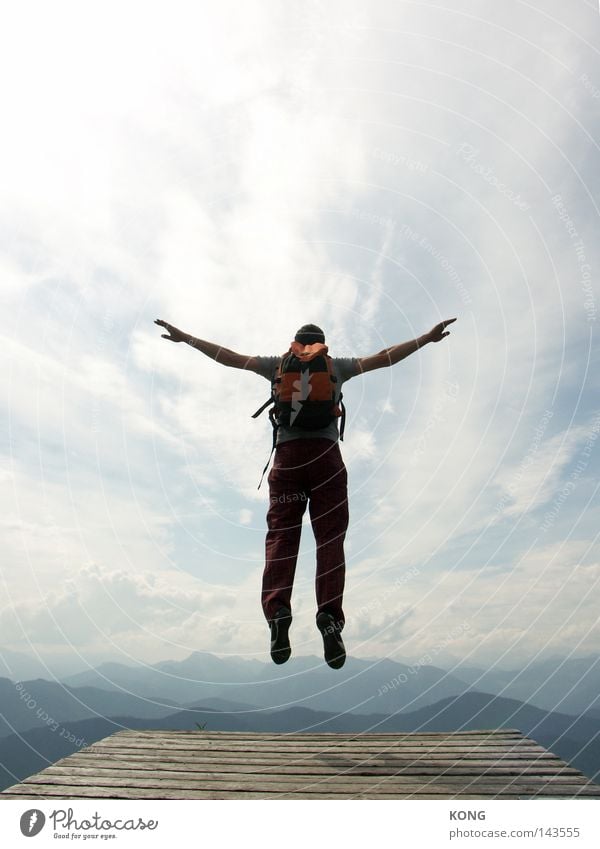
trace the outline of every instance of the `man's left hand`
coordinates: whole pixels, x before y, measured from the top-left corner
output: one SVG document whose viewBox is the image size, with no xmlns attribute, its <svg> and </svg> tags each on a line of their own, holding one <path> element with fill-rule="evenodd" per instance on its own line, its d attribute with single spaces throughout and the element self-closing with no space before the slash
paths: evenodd
<svg viewBox="0 0 600 849">
<path fill-rule="evenodd" d="M 432 328 L 427 335 L 430 341 L 434 342 L 438 342 L 445 337 L 449 335 L 449 331 L 445 331 L 446 326 L 452 323 L 458 319 L 453 318 L 448 320 L 441 322 Z"/>
</svg>

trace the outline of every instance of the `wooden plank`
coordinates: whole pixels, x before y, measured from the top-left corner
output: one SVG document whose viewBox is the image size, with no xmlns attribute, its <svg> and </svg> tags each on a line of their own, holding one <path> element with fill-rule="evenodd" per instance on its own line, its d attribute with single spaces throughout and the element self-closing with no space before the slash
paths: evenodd
<svg viewBox="0 0 600 849">
<path fill-rule="evenodd" d="M 428 758 L 434 763 L 440 760 L 451 760 L 456 763 L 465 760 L 486 760 L 491 761 L 508 760 L 518 762 L 549 764 L 560 760 L 554 754 L 537 750 L 526 753 L 513 753 L 502 750 L 487 752 L 481 750 L 452 752 L 446 750 L 434 751 L 421 750 L 415 751 L 380 752 L 379 750 L 365 752 L 325 750 L 306 751 L 301 749 L 290 752 L 278 752 L 277 748 L 263 751 L 233 750 L 191 750 L 179 747 L 173 748 L 149 746 L 127 749 L 114 749 L 110 747 L 95 747 L 85 752 L 89 756 L 135 758 L 144 756 L 183 757 L 192 760 L 199 758 L 248 762 L 279 761 L 283 758 L 287 761 L 297 761 L 319 759 L 323 762 L 339 763 L 392 762 L 402 761 L 419 763 Z"/>
<path fill-rule="evenodd" d="M 489 756 L 476 753 L 457 756 L 441 752 L 437 753 L 424 752 L 417 755 L 410 754 L 386 755 L 344 755 L 336 756 L 331 753 L 320 753 L 302 756 L 297 754 L 292 757 L 285 757 L 285 763 L 292 764 L 318 763 L 324 766 L 338 764 L 382 766 L 400 764 L 410 765 L 431 763 L 433 765 L 447 763 L 459 764 L 484 763 L 494 763 L 522 765 L 535 764 L 541 767 L 550 768 L 556 763 L 561 763 L 560 759 L 550 756 L 517 757 L 508 753 Z M 282 758 L 273 753 L 263 755 L 251 753 L 227 753 L 200 752 L 190 753 L 179 750 L 174 751 L 156 750 L 151 749 L 130 751 L 98 749 L 93 752 L 82 752 L 70 756 L 75 762 L 86 759 L 109 759 L 123 761 L 155 762 L 167 758 L 175 762 L 188 763 L 206 762 L 239 763 L 248 763 L 267 766 L 281 764 Z"/>
<path fill-rule="evenodd" d="M 180 736 L 201 734 L 210 737 L 222 737 L 230 739 L 242 738 L 253 739 L 281 739 L 294 738 L 302 740 L 312 737 L 316 738 L 347 739 L 373 738 L 377 737 L 398 739 L 403 737 L 426 738 L 469 737 L 494 735 L 498 736 L 512 735 L 523 739 L 523 733 L 517 729 L 504 729 L 485 729 L 435 732 L 287 732 L 218 731 L 214 730 L 184 729 L 169 730 L 159 729 L 123 729 L 110 735 L 114 737 L 163 734 Z"/>
<path fill-rule="evenodd" d="M 479 748 L 454 750 L 450 749 L 416 749 L 408 748 L 391 750 L 371 749 L 308 749 L 296 748 L 292 750 L 280 749 L 276 747 L 250 749 L 189 747 L 161 745 L 148 742 L 149 744 L 129 747 L 93 746 L 81 751 L 91 754 L 104 753 L 116 756 L 119 752 L 130 756 L 159 752 L 171 754 L 187 754 L 191 757 L 199 756 L 214 757 L 251 757 L 262 758 L 285 757 L 289 759 L 296 757 L 338 757 L 382 759 L 387 758 L 393 759 L 399 757 L 416 759 L 422 757 L 443 757 L 458 760 L 463 757 L 494 758 L 509 757 L 515 760 L 529 760 L 534 759 L 547 760 L 555 757 L 551 752 L 532 748 L 525 751 L 501 749 L 488 750 Z"/>
<path fill-rule="evenodd" d="M 288 740 L 295 742 L 326 741 L 333 743 L 348 741 L 360 742 L 367 740 L 380 740 L 392 742 L 405 739 L 429 742 L 459 740 L 472 742 L 478 739 L 496 740 L 501 739 L 527 739 L 525 735 L 512 731 L 495 732 L 481 731 L 465 731 L 425 733 L 419 732 L 378 733 L 373 732 L 350 734 L 337 734 L 302 732 L 292 734 L 227 732 L 194 729 L 190 730 L 144 729 L 124 729 L 109 736 L 119 739 L 148 736 L 171 736 L 189 740 L 194 738 L 213 739 L 226 739 L 232 741 L 251 741 L 274 740 L 284 742 Z"/>
<path fill-rule="evenodd" d="M 341 769 L 354 767 L 393 768 L 428 766 L 441 769 L 447 766 L 462 766 L 473 767 L 494 764 L 509 767 L 520 767 L 535 766 L 540 769 L 549 769 L 562 768 L 574 769 L 556 758 L 515 758 L 508 756 L 498 756 L 486 757 L 474 755 L 464 755 L 458 758 L 441 754 L 436 756 L 428 755 L 387 758 L 319 755 L 304 757 L 297 755 L 292 758 L 285 758 L 285 764 L 291 766 L 306 766 L 317 765 L 333 769 Z M 235 755 L 229 755 L 225 753 L 218 757 L 197 753 L 191 756 L 185 752 L 174 752 L 158 749 L 132 752 L 118 752 L 99 751 L 74 757 L 71 763 L 75 764 L 86 761 L 97 762 L 108 759 L 114 762 L 125 763 L 133 762 L 153 764 L 168 760 L 193 767 L 199 764 L 244 764 L 258 769 L 281 768 L 283 758 L 269 757 L 245 757 L 243 752 Z"/>
<path fill-rule="evenodd" d="M 316 760 L 296 762 L 285 761 L 285 771 L 301 774 L 333 774 L 351 772 L 361 772 L 377 774 L 396 773 L 399 769 L 406 773 L 425 774 L 451 770 L 457 774 L 478 774 L 484 770 L 506 775 L 531 773 L 540 775 L 569 774 L 580 776 L 580 772 L 572 767 L 540 766 L 527 762 L 515 762 L 511 765 L 498 766 L 499 761 L 487 760 L 476 760 L 471 762 L 446 760 L 434 761 L 427 760 L 378 763 L 358 762 L 352 765 L 326 764 Z M 105 758 L 98 755 L 92 757 L 70 757 L 57 762 L 51 768 L 58 766 L 67 766 L 74 769 L 87 767 L 97 769 L 121 769 L 154 770 L 164 768 L 186 771 L 203 767 L 207 769 L 218 767 L 219 771 L 267 773 L 271 772 L 279 774 L 281 767 L 281 760 L 262 763 L 238 760 L 168 758 L 158 757 L 129 759 Z"/>
<path fill-rule="evenodd" d="M 277 795 L 283 792 L 344 795 L 360 793 L 364 795 L 373 792 L 382 792 L 398 796 L 404 796 L 409 793 L 435 790 L 440 793 L 453 793 L 459 790 L 475 793 L 495 793 L 501 795 L 508 791 L 526 794 L 537 793 L 574 793 L 586 795 L 590 788 L 584 786 L 554 785 L 514 781 L 508 785 L 504 782 L 495 783 L 487 781 L 475 782 L 459 785 L 439 780 L 427 782 L 387 782 L 383 783 L 361 782 L 352 783 L 344 782 L 290 782 L 282 784 L 257 781 L 250 776 L 248 782 L 234 781 L 216 781 L 208 779 L 203 781 L 168 780 L 162 781 L 156 778 L 144 780 L 119 779 L 112 777 L 104 779 L 94 776 L 93 787 L 133 791 L 143 790 L 153 790 L 160 796 L 164 790 L 175 791 L 252 792 L 271 793 Z M 66 786 L 62 776 L 40 782 L 23 781 L 23 786 L 31 787 Z M 77 779 L 71 776 L 66 784 L 73 789 L 90 786 L 91 782 L 87 778 Z"/>
<path fill-rule="evenodd" d="M 387 742 L 394 743 L 406 740 L 428 743 L 462 741 L 471 745 L 477 739 L 495 741 L 503 740 L 516 741 L 527 739 L 524 735 L 512 732 L 493 734 L 486 732 L 445 732 L 427 734 L 416 733 L 379 734 L 375 733 L 355 734 L 313 734 L 308 732 L 296 734 L 247 734 L 239 732 L 212 732 L 204 730 L 159 730 L 153 731 L 141 729 L 116 732 L 105 739 L 120 739 L 150 737 L 178 737 L 187 741 L 196 739 L 211 740 L 226 740 L 230 742 L 288 742 L 305 744 L 310 742 L 338 744 L 345 742 Z"/>
<path fill-rule="evenodd" d="M 422 783 L 437 781 L 467 784 L 501 782 L 505 784 L 516 782 L 572 785 L 576 784 L 591 786 L 583 775 L 581 780 L 576 776 L 541 776 L 535 773 L 527 775 L 516 775 L 510 778 L 488 774 L 461 775 L 449 773 L 423 774 L 392 773 L 388 775 L 337 774 L 331 775 L 266 775 L 253 772 L 243 773 L 223 773 L 216 771 L 181 772 L 166 769 L 143 773 L 135 770 L 103 770 L 91 769 L 73 770 L 68 767 L 50 767 L 25 779 L 22 783 L 47 784 L 65 783 L 66 778 L 78 785 L 87 783 L 95 776 L 95 781 L 104 784 L 118 781 L 120 786 L 152 786 L 164 782 L 191 784 L 210 781 L 228 782 L 234 779 L 239 783 L 253 782 L 267 785 L 306 782 L 326 783 L 330 788 L 340 784 L 350 785 L 363 783 L 374 784 L 374 778 L 382 782 L 402 784 L 410 784 L 417 780 Z"/>
<path fill-rule="evenodd" d="M 373 731 L 367 732 L 327 732 L 323 731 L 273 732 L 225 731 L 193 728 L 185 729 L 137 729 L 125 728 L 115 732 L 111 735 L 120 737 L 161 734 L 172 734 L 176 736 L 189 737 L 197 736 L 233 739 L 289 739 L 303 740 L 312 738 L 319 739 L 329 739 L 333 741 L 348 739 L 348 740 L 373 738 L 392 739 L 411 738 L 436 739 L 464 737 L 470 739 L 478 737 L 498 737 L 509 736 L 523 738 L 523 733 L 514 729 L 488 729 L 444 731 L 414 731 L 382 732 Z"/>
<path fill-rule="evenodd" d="M 274 741 L 252 744 L 231 743 L 225 740 L 215 741 L 199 741 L 187 742 L 177 738 L 147 738 L 143 739 L 113 740 L 109 738 L 104 741 L 98 741 L 85 748 L 106 747 L 128 749 L 139 747 L 160 747 L 177 748 L 187 751 L 205 750 L 210 751 L 278 751 L 292 752 L 297 751 L 318 752 L 322 751 L 365 752 L 380 752 L 413 751 L 436 751 L 440 750 L 459 753 L 477 751 L 495 752 L 513 751 L 525 754 L 532 751 L 548 752 L 545 748 L 538 743 L 525 741 L 507 745 L 477 744 L 464 745 L 421 745 L 410 742 L 394 745 L 382 745 L 372 744 L 354 745 L 350 743 L 338 744 L 287 744 Z"/>
<path fill-rule="evenodd" d="M 226 733 L 211 733 L 204 731 L 164 731 L 158 730 L 154 734 L 146 731 L 122 733 L 118 732 L 105 739 L 119 740 L 151 738 L 173 739 L 178 738 L 187 743 L 200 740 L 212 742 L 226 741 L 232 744 L 254 744 L 259 743 L 298 744 L 302 745 L 319 744 L 341 745 L 345 743 L 379 745 L 390 744 L 394 745 L 409 742 L 416 745 L 437 743 L 471 745 L 479 741 L 491 743 L 495 745 L 524 741 L 528 739 L 522 735 L 492 735 L 479 733 L 470 735 L 460 733 L 427 735 L 417 734 L 404 734 L 382 735 L 373 734 L 351 735 L 300 734 L 296 735 L 243 735 L 239 734 L 230 736 Z"/>
<path fill-rule="evenodd" d="M 558 760 L 557 755 L 542 749 L 535 749 L 526 753 L 508 750 L 495 750 L 489 751 L 478 749 L 457 752 L 446 749 L 435 750 L 421 749 L 417 750 L 399 749 L 394 751 L 380 750 L 362 752 L 348 751 L 341 753 L 328 749 L 309 752 L 284 752 L 274 749 L 264 750 L 195 749 L 165 746 L 154 746 L 150 745 L 139 748 L 130 748 L 95 746 L 79 750 L 68 757 L 75 758 L 92 757 L 129 758 L 150 759 L 164 756 L 192 761 L 197 759 L 218 760 L 237 762 L 253 761 L 266 763 L 279 762 L 283 757 L 288 762 L 301 762 L 305 760 L 319 759 L 324 762 L 342 760 L 359 763 L 370 762 L 376 763 L 419 762 L 429 759 L 435 762 L 439 760 L 451 760 L 456 763 L 465 760 L 508 760 L 516 762 L 536 762 L 542 764 Z"/>
<path fill-rule="evenodd" d="M 473 799 L 473 791 L 457 791 L 451 794 L 418 792 L 401 797 L 397 794 L 373 793 L 367 796 L 359 794 L 351 795 L 340 795 L 321 793 L 317 795 L 300 793 L 286 794 L 266 794 L 250 792 L 235 792 L 231 793 L 210 791 L 173 791 L 163 790 L 159 796 L 152 790 L 139 789 L 134 791 L 112 790 L 105 788 L 87 787 L 78 789 L 77 793 L 73 793 L 73 788 L 66 786 L 54 786 L 51 791 L 43 791 L 36 794 L 31 792 L 31 786 L 23 786 L 23 790 L 8 794 L 4 798 L 13 798 L 37 800 L 41 798 L 74 799 L 166 799 L 182 800 L 189 799 L 207 800 L 228 799 L 238 800 L 269 799 L 275 801 L 305 799 L 333 800 L 354 799 L 393 800 L 404 798 L 427 800 L 439 800 L 459 798 Z M 502 794 L 501 799 L 516 799 L 529 798 L 525 795 L 513 794 Z M 483 794 L 479 798 L 500 798 L 497 793 Z M 563 796 L 552 796 L 552 798 L 574 798 L 570 793 Z M 4 795 L 0 794 L 0 800 Z"/>
<path fill-rule="evenodd" d="M 441 748 L 456 751 L 462 750 L 469 751 L 480 749 L 499 750 L 524 750 L 540 748 L 540 744 L 534 741 L 523 740 L 510 742 L 476 741 L 467 742 L 463 741 L 428 743 L 410 740 L 386 743 L 341 741 L 337 743 L 312 741 L 303 742 L 299 741 L 251 741 L 203 740 L 199 739 L 187 740 L 179 738 L 155 737 L 112 739 L 107 737 L 107 742 L 97 741 L 89 745 L 109 745 L 126 748 L 138 745 L 159 744 L 178 746 L 184 748 L 204 748 L 217 750 L 227 748 L 234 750 L 274 749 L 289 751 L 300 749 L 309 751 L 318 750 L 364 750 L 391 751 L 402 748 L 435 750 Z"/>
<path fill-rule="evenodd" d="M 433 743 L 441 741 L 450 742 L 456 740 L 471 744 L 478 740 L 500 741 L 505 740 L 519 740 L 528 739 L 524 735 L 511 733 L 501 734 L 491 734 L 479 732 L 470 734 L 460 732 L 431 734 L 407 733 L 385 735 L 373 734 L 343 735 L 312 734 L 307 732 L 293 735 L 282 734 L 280 738 L 275 734 L 254 735 L 236 734 L 229 735 L 225 732 L 211 732 L 199 729 L 192 731 L 174 731 L 158 729 L 154 734 L 145 730 L 122 732 L 116 732 L 110 736 L 115 739 L 121 739 L 162 736 L 166 737 L 171 736 L 180 738 L 187 741 L 201 738 L 205 740 L 228 740 L 232 742 L 256 742 L 269 741 L 301 743 L 324 742 L 335 744 L 342 742 L 361 742 L 370 741 L 394 743 L 398 741 L 409 740 Z"/>
<path fill-rule="evenodd" d="M 436 771 L 430 767 L 426 769 L 414 768 L 407 770 L 402 768 L 385 772 L 376 769 L 335 772 L 331 770 L 322 770 L 315 772 L 313 768 L 308 767 L 296 773 L 290 773 L 286 767 L 284 775 L 280 770 L 267 773 L 246 765 L 237 765 L 224 770 L 220 764 L 211 766 L 197 765 L 183 769 L 173 769 L 170 763 L 164 762 L 160 768 L 140 769 L 131 765 L 114 766 L 114 764 L 77 766 L 72 764 L 64 765 L 53 765 L 23 781 L 33 780 L 37 776 L 72 775 L 77 776 L 111 774 L 124 776 L 165 775 L 170 774 L 178 776 L 207 775 L 223 776 L 230 775 L 261 777 L 265 780 L 286 781 L 290 775 L 295 776 L 294 780 L 303 776 L 311 777 L 362 776 L 372 776 L 391 777 L 452 775 L 461 776 L 491 776 L 491 771 L 480 768 L 460 771 L 450 768 Z M 565 774 L 561 771 L 540 773 L 537 769 L 532 768 L 525 771 L 506 771 L 496 774 L 501 777 L 512 774 L 516 776 L 536 776 L 540 780 L 551 781 L 589 783 L 586 777 L 576 772 Z"/>
<path fill-rule="evenodd" d="M 510 754 L 504 754 L 488 756 L 476 753 L 457 756 L 444 753 L 421 753 L 417 756 L 409 754 L 387 755 L 336 755 L 332 753 L 317 753 L 303 756 L 297 753 L 294 757 L 282 757 L 272 753 L 263 756 L 250 753 L 225 753 L 173 751 L 157 749 L 129 751 L 99 749 L 93 752 L 82 752 L 69 756 L 69 762 L 74 764 L 85 761 L 96 762 L 103 760 L 122 763 L 135 762 L 152 764 L 166 760 L 182 764 L 213 763 L 254 765 L 258 768 L 278 767 L 284 762 L 288 765 L 306 766 L 315 765 L 332 768 L 370 766 L 376 768 L 389 768 L 407 766 L 429 766 L 441 768 L 445 765 L 470 766 L 493 764 L 509 767 L 535 766 L 540 769 L 552 770 L 558 767 L 575 770 L 555 756 L 515 757 Z"/>
<path fill-rule="evenodd" d="M 391 798 L 407 798 L 419 795 L 441 798 L 453 798 L 457 796 L 467 796 L 504 798 L 508 795 L 522 797 L 541 796 L 552 798 L 598 797 L 587 787 L 548 788 L 537 785 L 500 786 L 486 785 L 459 787 L 438 783 L 425 786 L 419 784 L 397 788 L 373 786 L 366 788 L 346 788 L 338 792 L 328 785 L 308 788 L 304 785 L 294 788 L 260 788 L 253 786 L 241 787 L 233 783 L 229 785 L 193 786 L 195 787 L 164 785 L 151 787 L 108 784 L 83 784 L 79 786 L 57 783 L 52 785 L 42 784 L 23 784 L 11 789 L 13 795 L 48 795 L 79 796 L 96 795 L 103 797 L 110 795 L 114 798 L 172 798 L 206 798 L 209 793 L 214 798 L 226 798 L 231 794 L 250 797 L 275 798 L 283 796 L 296 799 L 299 794 L 304 794 L 306 798 L 371 798 L 375 796 Z"/>
<path fill-rule="evenodd" d="M 457 745 L 451 746 L 441 745 L 434 747 L 409 743 L 393 745 L 383 747 L 367 743 L 361 745 L 346 743 L 332 745 L 306 744 L 281 744 L 276 741 L 250 746 L 224 741 L 216 742 L 212 741 L 187 743 L 181 740 L 157 739 L 148 738 L 144 740 L 112 741 L 108 738 L 107 742 L 97 742 L 86 748 L 87 751 L 99 748 L 122 749 L 168 748 L 189 751 L 226 751 L 235 752 L 248 751 L 297 753 L 340 752 L 373 753 L 405 751 L 417 753 L 421 751 L 448 751 L 456 754 L 482 751 L 492 754 L 514 751 L 524 755 L 537 752 L 548 752 L 536 743 L 519 743 L 512 746 L 476 746 Z"/>
<path fill-rule="evenodd" d="M 447 773 L 426 775 L 418 774 L 393 773 L 386 775 L 377 774 L 307 775 L 260 775 L 253 772 L 224 773 L 216 771 L 194 771 L 184 772 L 165 769 L 145 773 L 134 770 L 121 770 L 89 768 L 75 769 L 65 767 L 51 767 L 26 780 L 22 783 L 68 783 L 75 785 L 89 784 L 90 777 L 104 785 L 118 781 L 120 786 L 167 786 L 195 787 L 214 782 L 222 786 L 235 778 L 238 785 L 248 784 L 257 789 L 275 789 L 280 787 L 326 785 L 329 790 L 359 786 L 369 787 L 383 784 L 400 789 L 404 786 L 427 786 L 440 783 L 450 786 L 475 787 L 485 785 L 501 787 L 523 785 L 530 785 L 567 788 L 588 784 L 585 778 L 576 776 L 558 776 L 518 775 L 512 777 L 483 774 L 468 776 Z"/>
</svg>

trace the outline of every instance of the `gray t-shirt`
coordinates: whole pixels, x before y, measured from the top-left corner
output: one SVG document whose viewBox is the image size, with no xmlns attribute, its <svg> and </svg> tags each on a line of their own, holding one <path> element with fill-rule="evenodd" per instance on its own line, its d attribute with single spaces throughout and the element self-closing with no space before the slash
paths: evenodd
<svg viewBox="0 0 600 849">
<path fill-rule="evenodd" d="M 305 430 L 295 427 L 287 427 L 283 425 L 279 427 L 277 437 L 277 444 L 300 438 L 326 438 L 337 442 L 339 438 L 339 431 L 336 417 L 326 428 L 315 430 Z M 338 378 L 335 387 L 335 401 L 338 402 L 341 391 L 342 384 L 359 373 L 357 358 L 332 358 L 332 364 L 333 374 Z M 280 356 L 257 356 L 258 366 L 256 373 L 266 378 L 270 382 L 272 381 L 281 358 Z"/>
</svg>

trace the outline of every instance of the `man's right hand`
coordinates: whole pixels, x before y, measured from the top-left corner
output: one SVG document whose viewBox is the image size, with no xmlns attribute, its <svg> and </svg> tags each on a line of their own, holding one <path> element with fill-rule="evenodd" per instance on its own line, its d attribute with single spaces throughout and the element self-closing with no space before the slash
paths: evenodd
<svg viewBox="0 0 600 849">
<path fill-rule="evenodd" d="M 181 342 L 186 340 L 186 334 L 182 331 L 170 324 L 157 318 L 154 323 L 165 328 L 168 332 L 168 334 L 161 334 L 161 338 L 164 338 L 174 342 Z"/>
<path fill-rule="evenodd" d="M 184 332 L 160 319 L 156 319 L 154 323 L 165 328 L 169 332 L 166 334 L 161 334 L 161 337 L 174 342 L 185 342 L 203 353 L 207 356 L 219 363 L 226 366 L 254 371 L 258 371 L 258 359 L 255 357 L 243 356 L 233 351 L 205 340 L 198 339 L 189 334 Z"/>
</svg>

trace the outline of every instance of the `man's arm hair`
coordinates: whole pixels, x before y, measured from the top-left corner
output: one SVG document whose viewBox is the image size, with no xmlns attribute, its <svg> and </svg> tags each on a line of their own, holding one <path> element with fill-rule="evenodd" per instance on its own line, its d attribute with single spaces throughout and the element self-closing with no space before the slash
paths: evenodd
<svg viewBox="0 0 600 849">
<path fill-rule="evenodd" d="M 167 334 L 162 334 L 161 337 L 175 343 L 185 342 L 221 364 L 232 367 L 257 371 L 258 367 L 258 358 L 245 356 L 231 350 L 207 341 L 199 339 L 161 319 L 155 319 L 154 323 L 167 330 Z"/>
<path fill-rule="evenodd" d="M 190 346 L 197 349 L 217 362 L 226 366 L 236 368 L 255 371 L 258 365 L 257 358 L 253 356 L 246 356 L 233 351 L 229 349 L 201 339 L 191 336 L 187 336 L 185 340 Z"/>
<path fill-rule="evenodd" d="M 358 373 L 362 373 L 379 368 L 393 365 L 414 352 L 424 345 L 430 342 L 439 342 L 450 334 L 446 327 L 456 321 L 456 317 L 438 323 L 427 333 L 413 340 L 393 346 L 371 356 L 363 358 L 358 358 Z"/>
<path fill-rule="evenodd" d="M 425 334 L 417 338 L 388 348 L 367 357 L 357 358 L 358 368 L 358 374 L 363 373 L 380 368 L 391 366 L 413 353 L 421 347 L 431 341 L 429 334 Z"/>
</svg>

